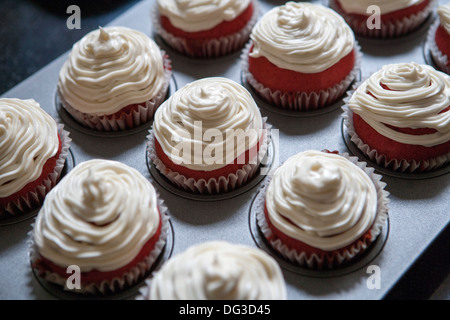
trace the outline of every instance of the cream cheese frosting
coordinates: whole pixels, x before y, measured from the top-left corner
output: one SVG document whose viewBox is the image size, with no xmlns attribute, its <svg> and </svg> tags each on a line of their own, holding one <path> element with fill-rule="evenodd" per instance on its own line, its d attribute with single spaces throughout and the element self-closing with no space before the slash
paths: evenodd
<svg viewBox="0 0 450 320">
<path fill-rule="evenodd" d="M 93 270 L 104 271 L 117 270 L 131 262 L 150 238 L 155 235 L 161 220 L 158 208 L 156 191 L 149 181 L 142 176 L 137 170 L 122 163 L 110 160 L 95 159 L 82 162 L 69 172 L 47 196 L 43 206 L 38 214 L 33 231 L 33 239 L 40 254 L 57 265 L 64 267 L 71 265 L 78 265 L 83 273 Z"/>
<path fill-rule="evenodd" d="M 413 6 L 418 5 L 426 0 L 394 0 L 396 1 L 388 0 L 379 0 L 375 1 L 371 0 L 337 0 L 346 13 L 368 15 L 367 11 L 370 6 L 375 5 L 379 7 L 381 11 L 381 14 L 385 14 L 407 8 Z"/>
<path fill-rule="evenodd" d="M 86 114 L 105 115 L 111 115 L 132 104 L 143 103 L 150 100 L 162 90 L 165 82 L 162 53 L 154 41 L 143 33 L 126 27 L 109 27 L 100 28 L 89 33 L 74 45 L 59 74 L 58 89 L 65 101 L 73 108 Z"/>
<path fill-rule="evenodd" d="M 197 32 L 211 29 L 223 22 L 233 20 L 239 16 L 250 4 L 250 0 L 158 0 L 158 7 L 160 14 L 168 18 L 172 25 L 187 32 Z"/>
<path fill-rule="evenodd" d="M 212 77 L 193 81 L 176 92 L 158 108 L 155 114 L 153 128 L 155 137 L 165 154 L 175 163 L 193 170 L 209 171 L 221 168 L 231 163 L 243 153 L 257 145 L 263 133 L 263 121 L 258 108 L 250 93 L 242 86 L 236 82 L 222 77 Z M 245 138 L 247 142 L 235 138 L 236 136 Z"/>
<path fill-rule="evenodd" d="M 59 148 L 58 129 L 55 120 L 40 107 L 39 103 L 32 99 L 25 100 L 9 98 L 0 98 L 0 198 L 7 197 L 19 191 L 29 183 L 39 178 L 46 162 L 57 154 Z"/>
<path fill-rule="evenodd" d="M 182 300 L 186 299 L 201 300 L 281 300 L 286 299 L 286 291 L 284 278 L 276 261 L 262 250 L 242 245 L 233 244 L 222 241 L 213 241 L 192 246 L 185 251 L 172 258 L 156 273 L 151 281 L 148 296 L 148 300 Z"/>
<path fill-rule="evenodd" d="M 440 21 L 440 25 L 450 34 L 450 3 L 448 4 L 439 6 L 437 11 L 439 16 Z"/>
<path fill-rule="evenodd" d="M 249 56 L 253 58 L 265 57 L 272 63 L 280 68 L 305 73 L 318 73 L 324 71 L 337 63 L 355 48 L 355 38 L 353 32 L 341 16 L 334 11 L 321 5 L 306 3 L 287 2 L 286 4 L 272 9 L 263 16 L 252 30 L 251 39 L 253 43 L 253 50 Z"/>
<path fill-rule="evenodd" d="M 420 145 L 428 147 L 439 145 L 450 140 L 450 112 L 443 112 L 450 104 L 450 76 L 436 70 L 430 66 L 412 62 L 386 65 L 380 70 L 371 76 L 358 87 L 348 102 L 349 109 L 360 116 L 366 122 L 379 133 L 384 136 L 401 143 L 413 145 Z M 423 135 L 413 135 L 397 132 L 384 124 L 402 128 L 427 128 L 436 129 L 435 133 Z M 384 89 L 382 85 L 386 86 L 391 90 Z"/>
<path fill-rule="evenodd" d="M 377 214 L 377 191 L 369 176 L 360 168 L 342 156 L 313 150 L 309 150 L 292 156 L 281 166 L 276 170 L 266 192 L 265 202 L 269 219 L 275 228 L 292 238 L 324 251 L 330 251 L 342 248 L 352 243 L 358 239 L 370 229 L 374 222 Z"/>
</svg>

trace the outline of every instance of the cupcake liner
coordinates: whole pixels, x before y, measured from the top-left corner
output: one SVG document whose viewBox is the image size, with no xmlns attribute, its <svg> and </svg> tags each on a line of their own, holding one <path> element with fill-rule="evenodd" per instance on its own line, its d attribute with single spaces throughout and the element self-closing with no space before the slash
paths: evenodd
<svg viewBox="0 0 450 320">
<path fill-rule="evenodd" d="M 439 48 L 436 43 L 435 38 L 436 32 L 440 24 L 439 18 L 430 28 L 428 33 L 426 42 L 427 44 L 434 62 L 438 68 L 440 70 L 448 74 L 450 74 L 450 68 L 449 57 L 441 52 Z"/>
<path fill-rule="evenodd" d="M 152 282 L 151 278 L 147 278 L 144 283 L 144 285 L 139 288 L 139 290 L 138 294 L 135 299 L 136 300 L 141 300 L 139 301 L 146 300 L 151 300 L 149 299 L 150 295 L 150 291 L 151 283 Z"/>
<path fill-rule="evenodd" d="M 161 228 L 161 233 L 159 238 L 150 254 L 144 258 L 144 260 L 138 263 L 127 272 L 120 276 L 109 281 L 105 280 L 100 283 L 93 283 L 81 284 L 81 289 L 72 290 L 67 288 L 67 279 L 56 273 L 35 266 L 35 262 L 41 257 L 33 238 L 33 230 L 28 233 L 28 247 L 31 267 L 36 268 L 37 274 L 39 277 L 48 282 L 61 286 L 63 290 L 83 294 L 97 294 L 104 295 L 117 292 L 129 286 L 133 286 L 138 282 L 140 278 L 144 277 L 153 266 L 163 250 L 169 233 L 169 222 L 170 218 L 167 214 L 167 207 L 162 199 L 160 199 L 158 194 L 158 208 L 160 213 L 162 225 Z M 32 226 L 32 230 L 34 227 L 34 222 Z"/>
<path fill-rule="evenodd" d="M 435 170 L 447 164 L 450 160 L 450 152 L 445 155 L 440 156 L 436 158 L 421 161 L 402 159 L 394 159 L 388 160 L 385 155 L 380 153 L 363 142 L 356 132 L 353 123 L 353 112 L 348 108 L 348 103 L 355 90 L 351 90 L 346 94 L 348 95 L 344 100 L 345 104 L 342 108 L 344 112 L 343 113 L 344 123 L 347 128 L 347 132 L 349 135 L 351 140 L 365 156 L 379 166 L 396 171 L 404 173 L 425 172 Z"/>
<path fill-rule="evenodd" d="M 248 42 L 251 31 L 258 19 L 259 15 L 259 9 L 256 1 L 252 0 L 254 11 L 251 18 L 245 27 L 239 32 L 216 39 L 208 39 L 192 41 L 183 38 L 177 37 L 165 30 L 161 25 L 158 7 L 156 4 L 152 11 L 152 18 L 155 31 L 170 47 L 182 54 L 193 57 L 202 58 L 210 58 L 219 57 L 236 51 L 240 49 Z M 195 51 L 193 48 L 195 45 Z"/>
<path fill-rule="evenodd" d="M 356 41 L 354 50 L 355 54 L 355 61 L 353 69 L 344 80 L 332 87 L 318 92 L 304 93 L 306 92 L 285 92 L 278 90 L 275 91 L 258 82 L 249 71 L 249 67 L 248 58 L 250 50 L 252 46 L 252 41 L 250 41 L 243 50 L 241 57 L 241 68 L 244 78 L 263 99 L 274 106 L 291 111 L 311 111 L 324 108 L 332 104 L 345 94 L 351 84 L 357 77 L 360 72 L 362 57 L 361 49 L 358 43 Z"/>
<path fill-rule="evenodd" d="M 329 6 L 334 10 L 340 14 L 354 31 L 357 34 L 364 37 L 373 38 L 382 38 L 380 39 L 392 38 L 402 36 L 418 28 L 427 18 L 433 10 L 434 7 L 437 2 L 436 0 L 431 0 L 428 6 L 422 11 L 418 13 L 393 22 L 381 22 L 381 26 L 380 29 L 368 29 L 366 20 L 362 21 L 340 10 L 337 5 L 335 0 L 330 0 Z"/>
<path fill-rule="evenodd" d="M 61 151 L 53 171 L 33 190 L 14 201 L 10 202 L 4 206 L 4 212 L 0 212 L 0 219 L 13 217 L 30 212 L 42 205 L 46 195 L 58 182 L 64 167 L 67 156 L 68 156 L 70 144 L 72 140 L 69 136 L 69 132 L 64 130 L 64 124 L 57 124 L 58 132 L 61 142 Z"/>
<path fill-rule="evenodd" d="M 357 240 L 349 249 L 343 250 L 334 250 L 332 256 L 328 257 L 320 257 L 317 253 L 310 254 L 303 252 L 299 252 L 286 246 L 279 238 L 270 240 L 273 234 L 269 227 L 264 213 L 265 203 L 265 197 L 266 191 L 272 178 L 271 176 L 267 182 L 261 189 L 254 203 L 255 207 L 257 223 L 262 233 L 273 249 L 280 253 L 286 259 L 291 262 L 299 265 L 303 267 L 307 267 L 312 269 L 316 268 L 320 269 L 324 267 L 331 268 L 339 266 L 346 262 L 351 260 L 364 251 L 374 242 L 381 233 L 385 225 L 388 218 L 388 214 L 389 192 L 385 190 L 386 184 L 381 181 L 381 175 L 375 174 L 373 168 L 367 167 L 367 163 L 359 161 L 357 157 L 350 156 L 346 153 L 339 154 L 360 168 L 368 175 L 376 187 L 377 195 L 377 214 L 370 230 L 371 239 Z"/>
<path fill-rule="evenodd" d="M 151 129 L 149 132 L 147 146 L 148 157 L 153 163 L 160 173 L 176 186 L 187 191 L 203 194 L 211 194 L 232 191 L 243 185 L 254 176 L 260 165 L 261 161 L 267 153 L 268 147 L 270 141 L 271 125 L 267 124 L 267 118 L 263 118 L 263 133 L 264 137 L 258 152 L 252 160 L 250 164 L 245 165 L 234 173 L 231 173 L 227 176 L 222 176 L 217 179 L 215 178 L 197 180 L 193 178 L 188 178 L 185 176 L 166 167 L 164 163 L 159 158 L 156 153 L 154 141 L 154 133 Z"/>
<path fill-rule="evenodd" d="M 126 113 L 122 113 L 119 118 L 115 115 L 110 115 L 100 116 L 81 112 L 75 109 L 66 101 L 58 88 L 58 95 L 62 105 L 67 112 L 80 123 L 85 126 L 95 130 L 108 132 L 125 130 L 134 128 L 150 121 L 153 117 L 154 113 L 159 106 L 165 99 L 168 91 L 170 79 L 172 75 L 171 61 L 168 56 L 164 51 L 161 51 L 164 65 L 164 81 L 163 88 L 151 99 L 140 105 L 136 108 Z"/>
</svg>

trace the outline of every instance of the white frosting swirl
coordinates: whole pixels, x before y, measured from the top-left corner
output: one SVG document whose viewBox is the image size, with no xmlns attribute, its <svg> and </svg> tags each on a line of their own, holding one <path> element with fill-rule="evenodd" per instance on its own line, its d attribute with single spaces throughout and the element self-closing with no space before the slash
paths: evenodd
<svg viewBox="0 0 450 320">
<path fill-rule="evenodd" d="M 32 99 L 26 100 L 2 98 L 0 100 L 0 198 L 7 197 L 19 191 L 29 183 L 39 178 L 41 174 L 46 161 L 56 155 L 59 147 L 58 130 L 55 120 L 40 107 L 39 103 Z"/>
<path fill-rule="evenodd" d="M 260 112 L 250 93 L 241 85 L 229 79 L 218 77 L 213 77 L 197 80 L 186 85 L 175 93 L 158 108 L 155 114 L 153 128 L 155 137 L 161 146 L 165 154 L 175 163 L 194 170 L 210 171 L 221 168 L 231 163 L 244 152 L 256 146 L 262 134 L 263 124 Z M 235 138 L 235 136 L 248 138 L 247 143 Z M 185 151 L 188 146 L 191 152 Z"/>
<path fill-rule="evenodd" d="M 187 299 L 198 300 L 281 300 L 286 299 L 286 291 L 284 279 L 279 266 L 274 259 L 260 249 L 218 241 L 214 241 L 193 246 L 170 259 L 155 275 L 151 281 L 147 300 L 183 300 Z"/>
<path fill-rule="evenodd" d="M 450 104 L 450 76 L 438 71 L 427 65 L 422 65 L 412 62 L 386 65 L 361 84 L 352 96 L 348 103 L 348 107 L 379 133 L 384 136 L 401 143 L 413 145 L 418 145 L 430 147 L 444 143 L 450 140 L 450 112 L 443 112 Z M 435 133 L 423 135 L 412 135 L 398 132 L 386 126 L 385 124 L 401 128 L 429 128 L 437 130 Z M 384 89 L 381 84 L 387 86 L 390 90 Z"/>
<path fill-rule="evenodd" d="M 334 11 L 321 5 L 316 4 L 288 2 L 284 5 L 273 8 L 262 17 L 253 29 L 251 36 L 254 46 L 250 57 L 254 58 L 265 57 L 272 63 L 281 68 L 304 73 L 319 73 L 329 68 L 337 63 L 354 49 L 355 41 L 353 32 L 340 15 Z"/>
<path fill-rule="evenodd" d="M 58 88 L 65 101 L 75 109 L 86 114 L 105 115 L 111 115 L 132 104 L 143 103 L 151 99 L 164 88 L 164 72 L 162 54 L 155 42 L 143 33 L 124 27 L 109 27 L 92 31 L 75 44 L 67 60 L 60 71 L 59 76 Z"/>
<path fill-rule="evenodd" d="M 275 228 L 292 238 L 325 251 L 330 251 L 342 248 L 354 242 L 370 229 L 377 215 L 377 194 L 375 186 L 366 173 L 356 165 L 339 155 L 309 150 L 297 154 L 291 157 L 281 166 L 277 169 L 268 187 L 265 200 L 269 219 Z"/>
<path fill-rule="evenodd" d="M 249 6 L 250 0 L 158 0 L 158 7 L 160 14 L 168 18 L 172 25 L 187 32 L 195 32 L 209 30 L 221 23 L 226 21 L 230 21 L 236 18 Z"/>
<path fill-rule="evenodd" d="M 396 1 L 388 0 L 379 0 L 375 1 L 371 0 L 337 0 L 346 13 L 355 14 L 368 15 L 367 11 L 370 6 L 375 5 L 379 7 L 381 11 L 381 14 L 385 14 L 407 8 L 413 6 L 418 5 L 426 0 L 394 0 Z"/>
<path fill-rule="evenodd" d="M 448 4 L 439 6 L 437 11 L 439 15 L 440 23 L 440 24 L 450 35 L 450 3 Z"/>
<path fill-rule="evenodd" d="M 37 217 L 33 232 L 34 240 L 40 254 L 57 265 L 64 267 L 71 265 L 78 265 L 83 273 L 93 270 L 104 271 L 112 271 L 124 266 L 131 262 L 137 255 L 145 244 L 157 231 L 160 221 L 160 217 L 157 205 L 157 195 L 153 186 L 135 169 L 116 161 L 95 159 L 80 163 L 64 177 L 48 195 Z"/>
</svg>

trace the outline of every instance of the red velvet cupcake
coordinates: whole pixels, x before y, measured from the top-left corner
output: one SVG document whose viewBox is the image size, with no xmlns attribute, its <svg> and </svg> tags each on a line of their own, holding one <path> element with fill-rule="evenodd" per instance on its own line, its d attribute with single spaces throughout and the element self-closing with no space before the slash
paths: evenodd
<svg viewBox="0 0 450 320">
<path fill-rule="evenodd" d="M 450 128 L 448 119 L 450 115 L 450 77 L 428 66 L 415 63 L 401 63 L 399 64 L 387 65 L 364 82 L 353 92 L 347 100 L 345 117 L 349 135 L 355 143 L 371 160 L 384 167 L 403 172 L 423 172 L 437 169 L 447 164 L 450 158 Z"/>
<path fill-rule="evenodd" d="M 219 57 L 233 52 L 243 47 L 248 40 L 250 32 L 258 17 L 257 2 L 253 0 L 235 0 L 205 1 L 193 0 L 189 1 L 159 0 L 155 12 L 155 30 L 170 47 L 185 55 L 193 57 Z"/>
<path fill-rule="evenodd" d="M 206 194 L 227 192 L 237 188 L 245 183 L 253 177 L 267 151 L 269 139 L 269 130 L 257 106 L 249 92 L 242 86 L 235 82 L 225 78 L 215 77 L 201 79 L 193 82 L 180 89 L 165 102 L 161 106 L 156 113 L 153 128 L 148 137 L 148 151 L 149 157 L 159 171 L 176 186 L 191 192 Z"/>
<path fill-rule="evenodd" d="M 49 193 L 38 215 L 31 234 L 32 242 L 30 249 L 31 264 L 38 276 L 49 282 L 57 284 L 78 293 L 101 294 L 115 293 L 130 287 L 145 277 L 160 254 L 165 244 L 168 228 L 166 210 L 149 181 L 134 169 L 122 163 L 108 160 L 89 160 L 78 165 Z M 72 275 L 74 270 L 68 271 L 69 266 L 79 270 L 78 282 Z"/>
<path fill-rule="evenodd" d="M 329 6 L 341 14 L 356 34 L 367 37 L 376 38 L 389 38 L 401 36 L 409 33 L 421 26 L 431 13 L 436 2 L 435 0 L 401 0 L 397 1 L 383 0 L 379 1 L 361 0 L 331 0 Z"/>
<path fill-rule="evenodd" d="M 26 100 L 3 98 L 0 101 L 0 219 L 16 216 L 30 212 L 40 207 L 46 195 L 57 183 L 63 170 L 69 147 L 70 141 L 68 132 L 64 131 L 62 125 L 58 125 L 40 106 L 35 100 Z"/>
<path fill-rule="evenodd" d="M 289 2 L 282 6 L 275 7 L 263 16 L 252 31 L 251 42 L 247 47 L 242 56 L 242 68 L 246 80 L 256 91 L 263 98 L 271 104 L 281 108 L 300 111 L 309 111 L 325 107 L 337 101 L 347 90 L 359 70 L 360 53 L 352 31 L 342 18 L 332 10 L 321 5 L 305 3 Z"/>
<path fill-rule="evenodd" d="M 335 153 L 310 150 L 293 155 L 277 169 L 267 185 L 256 200 L 258 225 L 271 246 L 286 259 L 301 266 L 315 269 L 336 268 L 352 261 L 366 251 L 380 234 L 387 220 L 388 192 L 384 191 L 385 183 L 380 182 L 381 176 L 374 174 L 372 169 L 367 168 L 365 163 L 359 162 L 357 158 Z"/>
<path fill-rule="evenodd" d="M 119 131 L 134 128 L 150 121 L 155 111 L 166 97 L 172 72 L 171 62 L 167 54 L 161 51 L 154 41 L 142 32 L 124 27 L 110 27 L 97 29 L 89 33 L 73 46 L 68 58 L 59 72 L 58 94 L 63 107 L 73 118 L 86 127 L 101 131 Z"/>
<path fill-rule="evenodd" d="M 438 10 L 439 18 L 437 22 L 430 28 L 429 33 L 427 39 L 427 43 L 433 60 L 439 69 L 440 70 L 450 75 L 450 4 L 445 5 L 439 6 Z"/>
</svg>

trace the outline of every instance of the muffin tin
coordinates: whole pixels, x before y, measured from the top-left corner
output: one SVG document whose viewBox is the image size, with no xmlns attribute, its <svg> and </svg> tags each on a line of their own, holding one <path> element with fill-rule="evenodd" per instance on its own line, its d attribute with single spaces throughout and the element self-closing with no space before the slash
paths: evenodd
<svg viewBox="0 0 450 320">
<path fill-rule="evenodd" d="M 35 98 L 47 112 L 64 125 L 72 140 L 66 171 L 86 160 L 97 158 L 117 160 L 134 167 L 152 182 L 168 209 L 171 225 L 168 242 L 156 268 L 160 266 L 173 255 L 195 244 L 212 240 L 222 240 L 259 247 L 274 256 L 281 265 L 288 289 L 288 299 L 382 299 L 432 243 L 448 224 L 450 219 L 450 190 L 449 167 L 433 174 L 417 176 L 411 175 L 401 175 L 377 168 L 387 184 L 386 190 L 390 193 L 389 218 L 385 228 L 377 241 L 360 260 L 339 269 L 318 271 L 302 268 L 285 261 L 273 252 L 262 237 L 255 220 L 254 201 L 268 180 L 266 176 L 259 175 L 241 188 L 230 193 L 210 196 L 194 195 L 178 189 L 165 180 L 148 159 L 146 150 L 147 136 L 151 123 L 126 132 L 110 133 L 100 133 L 80 126 L 60 107 L 56 95 L 58 73 L 67 56 L 66 53 L 3 95 L 3 97 Z M 221 58 L 197 60 L 180 55 L 166 46 L 152 31 L 151 12 L 155 4 L 154 0 L 140 2 L 109 24 L 126 26 L 145 32 L 157 42 L 170 56 L 174 73 L 170 84 L 169 95 L 186 84 L 197 79 L 213 76 L 226 77 L 246 86 L 253 95 L 268 123 L 273 126 L 272 139 L 268 156 L 264 162 L 265 169 L 274 169 L 291 155 L 309 149 L 321 150 L 326 149 L 354 154 L 367 162 L 347 137 L 342 117 L 341 102 L 319 112 L 304 114 L 281 111 L 266 104 L 256 96 L 244 81 L 241 71 L 241 51 Z M 0 299 L 75 299 L 79 296 L 52 286 L 36 278 L 29 264 L 28 253 L 28 234 L 32 229 L 34 218 L 29 215 L 21 219 L 10 220 L 0 226 Z M 394 40 L 377 40 L 357 38 L 362 50 L 361 80 L 366 78 L 387 63 L 408 62 L 413 61 L 432 64 L 425 45 L 426 33 L 430 25 L 437 17 L 433 14 L 422 28 L 410 35 Z M 370 265 L 378 266 L 381 273 L 381 289 L 370 289 L 366 283 L 372 274 L 367 270 Z M 143 282 L 124 293 L 105 297 L 109 299 L 133 299 Z M 281 2 L 260 0 L 259 8 L 262 14 Z M 328 1 L 311 1 L 326 5 Z"/>
</svg>

